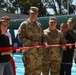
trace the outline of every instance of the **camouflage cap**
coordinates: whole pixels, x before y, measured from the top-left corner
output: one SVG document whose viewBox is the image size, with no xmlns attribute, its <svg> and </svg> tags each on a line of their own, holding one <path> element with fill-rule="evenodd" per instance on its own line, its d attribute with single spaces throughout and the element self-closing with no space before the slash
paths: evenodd
<svg viewBox="0 0 76 75">
<path fill-rule="evenodd" d="M 69 18 L 67 22 L 74 22 L 74 19 L 73 18 Z"/>
<path fill-rule="evenodd" d="M 30 7 L 30 12 L 33 13 L 38 13 L 38 10 L 40 10 L 36 7 Z"/>
<path fill-rule="evenodd" d="M 55 17 L 51 17 L 49 20 L 49 22 L 55 21 L 56 23 L 56 18 Z"/>
</svg>

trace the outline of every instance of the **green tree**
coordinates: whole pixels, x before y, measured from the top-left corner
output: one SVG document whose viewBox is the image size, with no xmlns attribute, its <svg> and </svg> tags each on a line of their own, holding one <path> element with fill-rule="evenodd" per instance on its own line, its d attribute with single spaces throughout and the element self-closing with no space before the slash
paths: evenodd
<svg viewBox="0 0 76 75">
<path fill-rule="evenodd" d="M 22 15 L 23 14 L 27 14 L 28 15 L 29 14 L 29 10 L 31 6 L 35 6 L 39 8 L 39 16 L 45 16 L 47 11 L 46 12 L 46 8 L 43 4 L 42 0 L 9 0 L 11 5 L 9 6 L 11 7 L 6 6 L 4 6 L 9 8 L 10 12 L 14 12 L 17 11 L 18 13 L 18 7 L 20 10 Z"/>
<path fill-rule="evenodd" d="M 3 4 L 3 0 L 0 0 L 0 8 L 2 8 Z"/>
<path fill-rule="evenodd" d="M 19 2 L 21 13 L 22 14 L 28 14 L 29 12 L 29 11 L 31 4 L 28 0 L 20 0 Z"/>
<path fill-rule="evenodd" d="M 3 10 L 5 8 L 7 12 L 15 13 L 15 12 L 14 8 L 13 8 L 11 3 L 7 0 L 6 1 L 4 0 L 0 0 L 0 6 Z"/>
<path fill-rule="evenodd" d="M 62 2 L 64 7 L 67 11 L 68 14 L 73 14 L 75 10 L 75 5 L 72 4 L 73 0 L 63 0 L 63 2 Z"/>
<path fill-rule="evenodd" d="M 69 12 L 69 14 L 71 14 L 74 13 L 74 10 L 75 10 L 75 5 L 72 4 L 73 0 L 43 0 L 43 4 L 45 4 L 46 8 L 52 8 L 54 11 L 55 12 L 55 15 L 60 15 L 60 14 L 67 14 L 67 12 L 65 10 L 67 10 Z M 69 10 L 67 9 L 67 4 L 69 5 Z M 69 1 L 69 2 L 68 1 Z M 64 9 L 65 9 L 65 10 Z"/>
<path fill-rule="evenodd" d="M 75 9 L 75 5 L 72 4 L 73 0 L 8 0 L 10 1 L 6 0 L 6 3 L 5 0 L 0 0 L 0 6 L 1 8 L 5 8 L 7 12 L 10 12 L 15 13 L 16 10 L 18 14 L 18 10 L 22 11 L 19 13 L 24 14 L 28 14 L 29 12 L 29 10 L 31 6 L 35 6 L 39 8 L 39 16 L 46 16 L 48 12 L 46 9 L 49 8 L 53 9 L 55 13 L 55 15 L 57 15 L 68 14 L 66 13 L 70 14 L 74 13 Z M 68 3 L 68 1 L 69 1 L 69 2 Z M 68 4 L 68 5 L 67 6 L 67 4 Z M 69 6 L 69 7 L 68 8 L 68 6 Z M 65 10 L 66 10 L 66 11 L 65 12 Z"/>
<path fill-rule="evenodd" d="M 39 16 L 45 16 L 46 14 L 46 8 L 43 4 L 41 0 L 25 0 L 27 1 L 23 0 L 20 0 L 19 2 L 22 15 L 23 14 L 28 14 L 29 10 L 31 6 L 35 6 L 39 8 Z"/>
</svg>

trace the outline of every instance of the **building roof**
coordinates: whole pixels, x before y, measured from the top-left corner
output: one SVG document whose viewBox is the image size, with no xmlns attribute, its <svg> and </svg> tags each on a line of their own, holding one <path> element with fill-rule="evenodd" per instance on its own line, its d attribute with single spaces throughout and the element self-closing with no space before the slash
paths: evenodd
<svg viewBox="0 0 76 75">
<path fill-rule="evenodd" d="M 9 16 L 11 20 L 18 19 L 22 19 L 30 17 L 28 15 L 24 15 L 20 14 L 9 13 L 1 9 L 0 10 L 0 17 L 5 16 L 5 15 Z"/>
</svg>

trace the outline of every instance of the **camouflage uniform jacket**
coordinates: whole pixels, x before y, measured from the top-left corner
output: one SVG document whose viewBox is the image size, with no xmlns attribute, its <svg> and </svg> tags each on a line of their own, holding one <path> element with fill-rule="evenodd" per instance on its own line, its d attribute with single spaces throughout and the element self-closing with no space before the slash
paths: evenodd
<svg viewBox="0 0 76 75">
<path fill-rule="evenodd" d="M 66 40 L 63 34 L 60 30 L 57 29 L 52 31 L 50 30 L 48 29 L 50 28 L 48 28 L 44 30 L 45 42 L 49 43 L 47 44 L 49 45 L 63 44 L 67 43 L 66 42 Z M 55 47 L 55 46 L 52 47 L 50 46 L 49 51 L 48 49 L 50 56 L 51 54 L 51 58 L 49 59 L 56 59 L 61 58 L 60 53 L 60 47 L 59 46 Z"/>
<path fill-rule="evenodd" d="M 36 21 L 32 22 L 28 19 L 26 21 L 22 22 L 18 30 L 18 37 L 19 41 L 24 45 L 22 46 L 33 46 L 33 43 L 37 41 L 40 43 L 38 44 L 42 44 L 43 31 L 40 23 Z"/>
</svg>

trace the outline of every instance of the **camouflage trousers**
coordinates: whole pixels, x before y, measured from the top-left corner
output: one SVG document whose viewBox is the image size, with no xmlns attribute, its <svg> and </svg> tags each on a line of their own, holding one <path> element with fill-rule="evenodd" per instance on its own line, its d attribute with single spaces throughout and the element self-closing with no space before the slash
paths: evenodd
<svg viewBox="0 0 76 75">
<path fill-rule="evenodd" d="M 49 52 L 47 52 L 46 55 L 43 56 L 42 69 L 42 71 L 43 75 L 49 75 L 50 72 L 50 75 L 59 75 L 60 67 L 61 60 L 55 59 L 50 58 L 52 57 L 52 54 L 49 54 Z"/>
<path fill-rule="evenodd" d="M 38 49 L 34 48 L 30 48 L 32 49 L 27 50 L 29 51 L 23 52 L 22 60 L 23 59 L 24 66 L 25 70 L 23 71 L 25 71 L 24 75 L 40 75 L 41 73 L 42 64 L 43 52 L 42 48 L 36 48 Z"/>
</svg>

